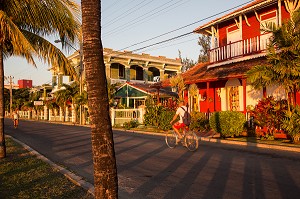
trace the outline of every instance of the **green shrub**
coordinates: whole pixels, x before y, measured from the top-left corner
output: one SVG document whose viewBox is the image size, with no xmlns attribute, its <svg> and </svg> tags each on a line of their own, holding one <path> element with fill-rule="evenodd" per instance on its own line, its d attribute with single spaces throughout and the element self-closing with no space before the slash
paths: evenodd
<svg viewBox="0 0 300 199">
<path fill-rule="evenodd" d="M 292 111 L 292 113 L 286 117 L 283 121 L 283 122 L 282 126 L 285 131 L 290 135 L 293 140 L 294 141 L 295 141 L 299 140 L 300 136 L 300 107 L 297 105 Z"/>
<path fill-rule="evenodd" d="M 161 105 L 156 105 L 152 100 L 148 100 L 146 104 L 146 110 L 144 116 L 144 124 L 147 126 L 154 126 L 158 128 L 158 129 L 167 130 L 171 129 L 170 121 L 171 121 L 175 113 L 175 111 Z"/>
<path fill-rule="evenodd" d="M 123 125 L 123 127 L 126 129 L 136 128 L 139 124 L 137 120 L 132 120 L 128 122 L 125 122 Z"/>
<path fill-rule="evenodd" d="M 219 133 L 220 133 L 221 137 L 225 138 L 226 137 L 231 137 L 235 135 L 237 136 L 243 131 L 244 127 L 245 120 L 245 116 L 243 113 L 235 111 L 225 111 L 221 112 L 216 112 L 211 115 L 209 122 L 211 128 L 215 131 Z"/>
<path fill-rule="evenodd" d="M 203 131 L 208 130 L 210 129 L 209 122 L 209 121 L 206 116 L 205 113 L 199 112 L 192 112 L 191 115 L 192 120 L 191 118 L 191 120 L 190 129 L 193 130 Z"/>
</svg>

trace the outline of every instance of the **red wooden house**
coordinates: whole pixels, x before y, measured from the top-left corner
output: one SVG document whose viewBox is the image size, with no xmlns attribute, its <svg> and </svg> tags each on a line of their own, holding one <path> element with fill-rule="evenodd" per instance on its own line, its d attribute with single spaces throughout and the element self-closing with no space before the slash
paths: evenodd
<svg viewBox="0 0 300 199">
<path fill-rule="evenodd" d="M 209 62 L 196 65 L 188 71 L 182 74 L 185 83 L 189 85 L 196 84 L 199 90 L 199 94 L 192 101 L 188 91 L 185 94 L 185 98 L 190 100 L 190 107 L 201 112 L 209 112 L 231 110 L 246 112 L 249 105 L 255 106 L 260 98 L 272 95 L 277 98 L 285 98 L 285 94 L 283 90 L 274 86 L 265 88 L 260 91 L 253 90 L 247 81 L 246 72 L 254 66 L 261 64 L 266 63 L 266 50 L 269 39 L 271 35 L 261 31 L 261 27 L 267 23 L 272 22 L 279 26 L 286 20 L 290 18 L 291 14 L 300 4 L 299 0 L 295 1 L 291 0 L 255 0 L 247 5 L 228 14 L 207 23 L 195 29 L 195 33 L 207 35 L 211 36 L 211 48 L 209 52 Z"/>
</svg>

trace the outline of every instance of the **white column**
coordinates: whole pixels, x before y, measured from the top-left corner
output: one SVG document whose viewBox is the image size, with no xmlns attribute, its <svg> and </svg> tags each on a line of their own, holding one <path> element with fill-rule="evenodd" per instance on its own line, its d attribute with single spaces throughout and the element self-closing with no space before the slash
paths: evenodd
<svg viewBox="0 0 300 199">
<path fill-rule="evenodd" d="M 75 107 L 73 103 L 72 105 L 72 119 L 71 119 L 74 124 L 76 121 Z"/>
<path fill-rule="evenodd" d="M 62 107 L 60 107 L 60 108 L 59 112 L 60 110 L 59 119 L 60 117 L 59 121 L 63 121 L 63 114 Z"/>
<path fill-rule="evenodd" d="M 68 122 L 69 120 L 69 111 L 68 106 L 66 106 L 65 113 L 65 121 Z"/>
<path fill-rule="evenodd" d="M 44 120 L 48 120 L 48 110 L 47 106 L 44 106 Z"/>
<path fill-rule="evenodd" d="M 114 126 L 115 124 L 115 110 L 116 109 L 112 108 L 110 110 L 111 115 L 110 113 L 111 117 L 111 125 Z"/>
<path fill-rule="evenodd" d="M 49 121 L 53 120 L 52 119 L 52 109 L 49 109 Z"/>
</svg>

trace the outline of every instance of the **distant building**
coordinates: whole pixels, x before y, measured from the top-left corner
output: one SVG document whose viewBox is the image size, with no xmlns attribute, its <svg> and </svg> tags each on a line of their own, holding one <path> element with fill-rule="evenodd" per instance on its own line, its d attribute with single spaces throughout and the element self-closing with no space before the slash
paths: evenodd
<svg viewBox="0 0 300 199">
<path fill-rule="evenodd" d="M 20 79 L 22 80 L 18 80 L 19 89 L 20 88 L 32 88 L 32 80 Z"/>
<path fill-rule="evenodd" d="M 154 83 L 163 79 L 168 76 L 173 76 L 181 73 L 182 64 L 180 58 L 174 59 L 168 58 L 164 56 L 152 56 L 149 54 L 141 53 L 143 54 L 137 54 L 130 51 L 117 51 L 108 48 L 104 48 L 104 61 L 106 69 L 106 76 L 110 79 L 112 84 L 117 83 L 123 83 L 127 82 L 136 83 Z M 54 88 L 57 84 L 59 88 L 63 82 L 62 78 L 64 75 L 63 73 L 53 68 L 49 70 L 52 72 L 52 85 Z M 70 56 L 68 58 L 76 69 L 79 73 L 80 61 L 80 55 L 78 50 Z M 82 78 L 85 79 L 85 75 L 83 70 Z"/>
</svg>

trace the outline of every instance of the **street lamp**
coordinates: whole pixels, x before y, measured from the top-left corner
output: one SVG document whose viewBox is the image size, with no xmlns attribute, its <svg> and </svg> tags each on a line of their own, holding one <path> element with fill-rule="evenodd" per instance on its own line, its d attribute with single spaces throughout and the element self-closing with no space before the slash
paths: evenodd
<svg viewBox="0 0 300 199">
<path fill-rule="evenodd" d="M 80 43 L 80 50 L 78 50 L 73 46 L 69 43 L 65 41 L 62 41 L 71 47 L 72 48 L 79 53 L 80 57 L 79 75 L 79 92 L 81 96 L 82 94 L 82 86 L 83 88 L 82 84 L 83 80 L 82 79 L 83 63 L 83 58 L 82 47 L 82 43 Z M 82 106 L 80 103 L 79 112 L 79 118 L 80 116 L 79 121 L 81 126 L 82 124 Z M 56 40 L 53 42 L 58 43 L 63 42 L 60 40 Z"/>
</svg>

